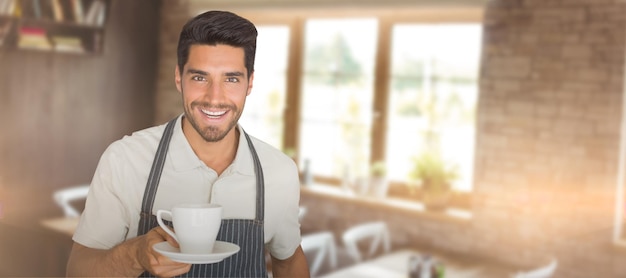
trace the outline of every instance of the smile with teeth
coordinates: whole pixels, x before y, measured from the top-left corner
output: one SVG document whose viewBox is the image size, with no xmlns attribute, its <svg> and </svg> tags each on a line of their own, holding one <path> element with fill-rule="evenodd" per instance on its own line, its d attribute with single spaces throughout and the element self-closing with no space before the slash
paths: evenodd
<svg viewBox="0 0 626 278">
<path fill-rule="evenodd" d="M 212 111 L 201 109 L 200 110 L 201 112 L 210 118 L 218 118 L 224 115 L 228 111 Z"/>
</svg>

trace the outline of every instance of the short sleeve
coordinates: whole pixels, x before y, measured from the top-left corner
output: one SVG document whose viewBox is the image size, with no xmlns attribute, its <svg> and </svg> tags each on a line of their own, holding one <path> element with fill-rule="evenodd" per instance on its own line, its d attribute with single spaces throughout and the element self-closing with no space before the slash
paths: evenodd
<svg viewBox="0 0 626 278">
<path fill-rule="evenodd" d="M 275 200 L 276 196 L 272 196 L 273 201 L 278 201 L 281 207 L 277 210 L 282 214 L 278 216 L 274 234 L 268 245 L 270 253 L 275 258 L 283 260 L 292 256 L 301 242 L 300 224 L 298 216 L 299 212 L 300 189 L 300 185 L 297 173 L 297 169 L 292 160 L 291 163 L 286 165 L 285 169 L 280 172 L 284 179 L 284 183 L 278 191 L 274 190 L 273 193 L 278 195 L 283 200 Z"/>
<path fill-rule="evenodd" d="M 74 241 L 90 248 L 103 249 L 107 249 L 111 248 L 125 240 L 129 228 L 128 217 L 122 201 L 120 197 L 121 192 L 115 189 L 121 188 L 120 180 L 121 170 L 124 166 L 121 158 L 116 150 L 120 150 L 119 146 L 114 143 L 106 149 L 101 157 L 95 172 L 86 201 L 84 210 L 81 216 L 79 224 L 73 238 Z"/>
</svg>

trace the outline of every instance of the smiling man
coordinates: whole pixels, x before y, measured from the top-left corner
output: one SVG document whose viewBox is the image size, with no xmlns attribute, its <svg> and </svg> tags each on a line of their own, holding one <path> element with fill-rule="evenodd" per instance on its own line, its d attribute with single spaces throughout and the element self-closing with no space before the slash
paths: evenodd
<svg viewBox="0 0 626 278">
<path fill-rule="evenodd" d="M 257 31 L 252 23 L 230 12 L 210 11 L 194 17 L 183 27 L 178 44 L 178 64 L 175 70 L 175 85 L 182 96 L 184 113 L 166 124 L 138 131 L 111 144 L 103 154 L 96 170 L 79 226 L 73 238 L 74 244 L 67 268 L 67 276 L 135 276 L 244 277 L 266 277 L 265 249 L 271 254 L 273 276 L 309 277 L 308 267 L 300 245 L 299 204 L 299 179 L 295 163 L 280 151 L 247 134 L 238 122 L 253 86 L 254 64 Z M 177 243 L 158 226 L 154 214 L 159 209 L 169 209 L 178 203 L 215 203 L 223 206 L 223 218 L 217 240 L 236 243 L 241 251 L 213 264 L 177 262 L 152 246 L 165 240 L 177 248 Z"/>
</svg>

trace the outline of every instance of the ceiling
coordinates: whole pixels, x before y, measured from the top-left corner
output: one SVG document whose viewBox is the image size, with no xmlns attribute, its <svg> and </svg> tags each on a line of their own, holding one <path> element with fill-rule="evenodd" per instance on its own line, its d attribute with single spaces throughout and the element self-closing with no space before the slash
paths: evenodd
<svg viewBox="0 0 626 278">
<path fill-rule="evenodd" d="M 213 0 L 209 1 L 205 0 L 189 0 L 191 9 L 222 8 L 253 9 L 259 8 L 264 9 L 270 8 L 274 9 L 287 8 L 311 8 L 330 9 L 353 8 L 379 8 L 384 9 L 398 7 L 456 7 L 481 7 L 487 4 L 491 0 Z"/>
</svg>

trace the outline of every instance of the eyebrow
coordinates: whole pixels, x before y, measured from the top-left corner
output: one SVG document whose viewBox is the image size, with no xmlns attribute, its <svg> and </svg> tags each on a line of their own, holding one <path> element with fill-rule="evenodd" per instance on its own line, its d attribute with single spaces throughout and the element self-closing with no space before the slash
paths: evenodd
<svg viewBox="0 0 626 278">
<path fill-rule="evenodd" d="M 196 69 L 187 69 L 187 73 L 190 74 L 197 74 L 205 76 L 209 76 L 208 72 Z M 244 73 L 239 71 L 236 71 L 232 72 L 226 72 L 224 75 L 228 77 L 239 77 L 244 76 Z"/>
<path fill-rule="evenodd" d="M 244 73 L 242 72 L 238 72 L 238 71 L 236 72 L 227 72 L 225 75 L 229 77 L 237 77 L 244 76 Z"/>
<path fill-rule="evenodd" d="M 187 73 L 189 74 L 193 74 L 206 75 L 204 76 L 208 75 L 208 73 L 204 71 L 195 69 L 187 69 Z"/>
</svg>

